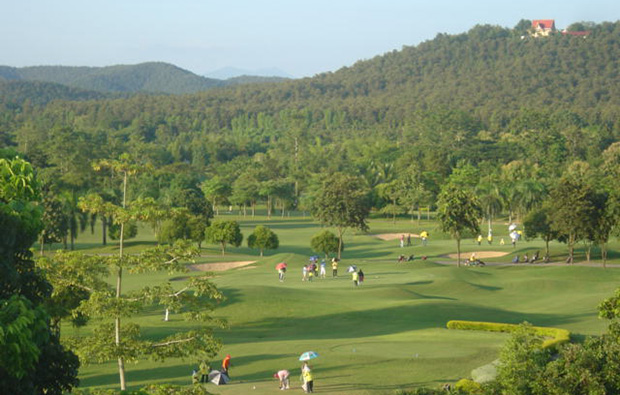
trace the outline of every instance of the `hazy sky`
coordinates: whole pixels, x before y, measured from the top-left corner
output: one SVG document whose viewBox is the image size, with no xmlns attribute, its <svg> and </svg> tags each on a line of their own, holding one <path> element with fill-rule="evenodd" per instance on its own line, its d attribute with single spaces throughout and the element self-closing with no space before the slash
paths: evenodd
<svg viewBox="0 0 620 395">
<path fill-rule="evenodd" d="M 427 0 L 99 0 L 0 0 L 0 65 L 20 67 L 38 65 L 100 66 L 158 61 L 168 62 L 201 75 L 227 66 L 255 70 L 275 67 L 295 77 L 309 76 L 351 65 L 357 61 L 432 39 L 438 33 L 462 33 L 477 24 L 491 24 L 512 27 L 521 19 L 555 19 L 558 29 L 577 21 L 615 21 L 620 19 L 620 0 L 510 0 Z"/>
</svg>

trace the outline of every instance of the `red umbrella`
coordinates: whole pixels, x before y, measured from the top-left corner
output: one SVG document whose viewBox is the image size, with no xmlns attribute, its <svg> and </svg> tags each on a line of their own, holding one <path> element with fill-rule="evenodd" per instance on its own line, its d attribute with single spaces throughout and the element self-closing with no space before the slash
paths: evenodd
<svg viewBox="0 0 620 395">
<path fill-rule="evenodd" d="M 280 263 L 276 265 L 276 270 L 280 270 L 285 268 L 287 267 L 287 263 L 283 262 Z"/>
</svg>

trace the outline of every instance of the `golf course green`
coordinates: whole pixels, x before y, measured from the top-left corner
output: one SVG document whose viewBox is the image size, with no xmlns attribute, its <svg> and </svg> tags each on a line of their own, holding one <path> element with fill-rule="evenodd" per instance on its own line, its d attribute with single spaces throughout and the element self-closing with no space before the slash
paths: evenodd
<svg viewBox="0 0 620 395">
<path fill-rule="evenodd" d="M 513 323 L 529 322 L 535 325 L 563 328 L 571 332 L 575 341 L 604 332 L 607 323 L 597 317 L 597 305 L 616 290 L 620 279 L 616 241 L 610 247 L 610 263 L 607 269 L 602 268 L 595 250 L 592 265 L 581 264 L 585 259 L 582 251 L 578 251 L 578 263 L 573 265 L 560 264 L 566 256 L 565 245 L 552 243 L 552 264 L 508 264 L 514 255 L 545 250 L 541 240 L 521 241 L 514 248 L 509 242 L 499 246 L 500 237 L 508 238 L 507 226 L 499 222 L 494 229 L 495 243 L 478 245 L 472 238 L 462 240 L 463 260 L 472 252 L 501 252 L 504 256 L 486 259 L 486 267 L 459 267 L 447 255 L 456 252 L 456 243 L 438 231 L 435 222 L 392 221 L 376 218 L 369 221 L 370 231 L 364 234 L 349 229 L 344 238 L 345 248 L 337 277 L 333 278 L 328 263 L 327 278 L 302 282 L 302 267 L 314 253 L 310 247 L 310 237 L 324 229 L 308 217 L 258 217 L 254 220 L 231 214 L 226 217 L 240 222 L 245 238 L 259 224 L 268 226 L 279 236 L 280 247 L 261 258 L 257 251 L 246 247 L 232 248 L 223 257 L 215 245 L 204 245 L 199 263 L 250 261 L 255 263 L 215 273 L 213 280 L 226 297 L 213 314 L 227 320 L 229 327 L 215 331 L 222 344 L 220 353 L 210 364 L 218 369 L 225 354 L 232 355 L 231 384 L 219 386 L 207 384 L 209 391 L 216 394 L 270 394 L 278 390 L 278 382 L 271 376 L 280 369 L 291 370 L 291 391 L 301 392 L 299 355 L 306 351 L 315 351 L 320 356 L 312 361 L 316 393 L 359 394 L 383 394 L 423 386 L 436 387 L 469 376 L 471 371 L 498 358 L 498 352 L 509 335 L 489 332 L 447 330 L 448 320 L 466 320 Z M 169 359 L 164 362 L 141 361 L 127 365 L 128 388 L 139 388 L 152 383 L 191 385 L 191 373 L 200 361 Z M 118 388 L 118 374 L 115 362 L 82 366 L 80 372 L 81 388 Z M 142 326 L 144 335 L 154 338 L 163 337 L 188 324 L 175 314 L 165 323 L 160 308 L 132 320 Z M 202 272 L 192 271 L 185 274 L 170 276 L 166 273 L 131 275 L 125 277 L 126 291 L 172 278 L 176 288 L 181 288 L 185 278 Z M 427 246 L 422 246 L 420 239 L 413 237 L 411 246 L 400 247 L 398 238 L 384 241 L 374 234 L 417 234 L 426 229 L 431 235 Z M 87 251 L 112 253 L 115 246 L 97 247 L 97 234 L 80 236 L 77 247 Z M 365 282 L 356 288 L 346 270 L 351 263 L 364 270 Z M 145 229 L 136 240 L 130 242 L 130 252 L 153 242 Z M 289 263 L 285 281 L 279 282 L 275 265 L 283 261 Z M 87 333 L 88 327 L 76 330 L 65 324 L 63 334 Z M 416 256 L 412 262 L 397 263 L 399 254 Z"/>
</svg>

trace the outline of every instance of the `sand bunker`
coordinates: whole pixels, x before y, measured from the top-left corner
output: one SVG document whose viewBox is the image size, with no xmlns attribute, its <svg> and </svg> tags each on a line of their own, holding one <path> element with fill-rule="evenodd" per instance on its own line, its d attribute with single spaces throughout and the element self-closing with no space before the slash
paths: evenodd
<svg viewBox="0 0 620 395">
<path fill-rule="evenodd" d="M 384 234 L 378 234 L 373 236 L 383 240 L 387 241 L 392 240 L 398 240 L 404 234 L 406 239 L 408 234 L 406 233 L 388 233 Z M 414 238 L 419 238 L 419 234 L 409 234 Z"/>
<path fill-rule="evenodd" d="M 509 254 L 509 252 L 493 251 L 479 251 L 475 252 L 477 258 L 481 259 L 501 257 Z M 462 252 L 461 254 L 461 258 L 467 257 L 471 256 L 472 252 Z M 447 255 L 448 257 L 453 259 L 457 259 L 458 257 L 456 253 L 451 254 Z"/>
<path fill-rule="evenodd" d="M 189 265 L 190 270 L 195 271 L 213 272 L 224 271 L 228 270 L 243 267 L 254 263 L 257 261 L 239 261 L 237 262 L 223 262 L 213 263 L 197 264 Z"/>
</svg>

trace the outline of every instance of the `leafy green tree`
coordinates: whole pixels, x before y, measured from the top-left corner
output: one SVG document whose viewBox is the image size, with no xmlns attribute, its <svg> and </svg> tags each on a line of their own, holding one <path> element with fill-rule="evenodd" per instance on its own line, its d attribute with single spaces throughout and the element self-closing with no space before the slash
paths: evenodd
<svg viewBox="0 0 620 395">
<path fill-rule="evenodd" d="M 498 367 L 498 371 L 497 380 L 500 386 L 502 394 L 513 394 L 517 395 L 534 394 L 540 393 L 537 387 L 537 381 L 544 371 L 547 364 L 551 359 L 552 356 L 550 350 L 542 348 L 543 338 L 535 333 L 530 324 L 524 323 L 513 333 L 500 352 L 500 363 Z"/>
<path fill-rule="evenodd" d="M 42 254 L 46 243 L 59 243 L 66 237 L 69 226 L 68 219 L 63 210 L 63 203 L 48 194 L 46 194 L 42 200 L 43 213 L 42 215 L 43 229 L 40 235 L 39 240 L 41 251 Z"/>
<path fill-rule="evenodd" d="M 323 253 L 327 259 L 330 253 L 337 253 L 339 250 L 339 248 L 344 249 L 344 245 L 338 238 L 335 234 L 327 230 L 323 230 L 313 236 L 310 243 L 312 250 L 316 252 Z"/>
<path fill-rule="evenodd" d="M 550 209 L 551 229 L 566 237 L 569 252 L 568 263 L 573 263 L 574 259 L 574 247 L 576 242 L 586 237 L 588 230 L 588 224 L 591 218 L 595 216 L 594 197 L 594 192 L 591 186 L 579 179 L 568 177 L 563 177 L 555 188 L 550 191 Z"/>
<path fill-rule="evenodd" d="M 341 259 L 342 247 L 342 239 L 345 231 L 349 228 L 355 228 L 365 231 L 369 228 L 366 221 L 370 211 L 369 190 L 363 179 L 342 173 L 335 173 L 325 180 L 319 193 L 314 200 L 312 206 L 312 212 L 314 217 L 324 224 L 336 227 L 339 241 L 338 258 Z"/>
<path fill-rule="evenodd" d="M 523 223 L 526 237 L 530 238 L 541 237 L 545 242 L 545 256 L 549 256 L 549 245 L 550 241 L 558 238 L 559 234 L 552 228 L 550 220 L 550 210 L 546 205 L 530 212 L 525 218 Z"/>
<path fill-rule="evenodd" d="M 158 243 L 163 244 L 163 243 L 174 244 L 175 241 L 180 240 L 188 240 L 192 239 L 191 230 L 189 223 L 191 216 L 187 209 L 176 209 L 169 212 L 169 218 L 162 223 L 160 232 L 157 236 Z M 201 237 L 204 238 L 204 228 Z"/>
<path fill-rule="evenodd" d="M 201 186 L 202 191 L 205 197 L 211 201 L 212 207 L 216 214 L 219 215 L 219 211 L 218 204 L 222 204 L 227 202 L 231 192 L 231 187 L 222 177 L 216 176 L 204 182 Z"/>
<path fill-rule="evenodd" d="M 39 186 L 32 166 L 27 162 L 18 158 L 10 159 L 0 158 L 0 252 L 0 393 L 39 394 L 44 393 L 59 395 L 71 390 L 78 383 L 77 374 L 79 362 L 76 356 L 61 346 L 58 334 L 51 330 L 48 313 L 45 309 L 45 301 L 51 294 L 52 288 L 35 266 L 29 249 L 36 240 L 42 227 L 39 200 Z"/>
<path fill-rule="evenodd" d="M 197 244 L 198 248 L 200 249 L 205 238 L 205 232 L 208 227 L 210 222 L 205 220 L 203 216 L 190 216 L 187 222 L 188 231 L 188 238 Z"/>
<path fill-rule="evenodd" d="M 241 246 L 243 236 L 240 230 L 239 224 L 235 221 L 219 220 L 215 220 L 206 230 L 206 241 L 215 244 L 220 244 L 221 247 L 222 255 L 225 255 L 227 243 L 237 247 Z"/>
<path fill-rule="evenodd" d="M 104 280 L 109 274 L 108 267 L 100 256 L 86 256 L 82 253 L 71 251 L 58 251 L 50 256 L 41 256 L 36 262 L 37 268 L 42 271 L 45 277 L 53 286 L 53 290 L 50 296 L 45 301 L 46 309 L 50 315 L 52 328 L 56 333 L 60 333 L 60 324 L 62 319 L 68 319 L 76 326 L 84 325 L 89 318 L 79 313 L 77 309 L 82 302 L 88 299 L 93 292 L 108 290 L 109 285 Z"/>
<path fill-rule="evenodd" d="M 178 242 L 171 246 L 148 249 L 136 255 L 124 255 L 124 228 L 133 221 L 148 220 L 151 210 L 152 202 L 142 200 L 130 201 L 127 195 L 128 179 L 145 166 L 135 162 L 127 155 L 122 155 L 119 160 L 106 160 L 95 164 L 95 170 L 109 168 L 122 177 L 123 192 L 122 205 L 118 206 L 106 201 L 99 195 L 89 195 L 80 200 L 80 207 L 85 211 L 111 217 L 114 223 L 120 226 L 119 255 L 105 257 L 116 278 L 114 289 L 103 291 L 93 292 L 88 299 L 80 305 L 79 313 L 98 319 L 100 323 L 91 336 L 77 340 L 75 344 L 77 351 L 84 360 L 101 362 L 116 359 L 118 363 L 120 390 L 126 390 L 125 361 L 135 361 L 144 357 L 162 360 L 168 357 L 186 357 L 202 353 L 213 357 L 219 348 L 219 342 L 213 338 L 211 327 L 206 324 L 217 322 L 210 318 L 209 312 L 213 307 L 207 303 L 196 303 L 192 300 L 187 318 L 204 324 L 199 328 L 186 332 L 177 332 L 158 342 L 146 340 L 141 337 L 139 325 L 130 322 L 122 325 L 122 321 L 131 318 L 153 303 L 159 303 L 165 305 L 167 309 L 176 308 L 178 299 L 185 291 L 173 291 L 170 284 L 152 288 L 145 288 L 134 293 L 124 293 L 122 287 L 123 271 L 128 270 L 135 272 L 155 271 L 182 272 L 187 270 L 185 262 L 194 258 L 198 253 L 197 249 L 191 247 L 188 243 Z M 193 298 L 220 299 L 221 295 L 205 276 L 195 279 Z"/>
<path fill-rule="evenodd" d="M 465 191 L 459 186 L 450 184 L 446 184 L 442 189 L 438 199 L 438 217 L 442 231 L 450 234 L 457 242 L 457 265 L 460 266 L 460 255 L 461 251 L 460 244 L 465 231 L 469 231 L 473 233 L 479 233 L 479 219 L 482 215 L 482 210 L 476 198 L 472 194 Z"/>
<path fill-rule="evenodd" d="M 125 224 L 123 228 L 123 240 L 128 240 L 136 237 L 138 233 L 138 225 L 134 220 Z M 121 228 L 120 224 L 111 223 L 108 227 L 108 237 L 112 240 L 120 240 L 121 238 L 120 236 Z"/>
<path fill-rule="evenodd" d="M 254 174 L 248 170 L 240 175 L 233 183 L 231 195 L 231 203 L 243 206 L 243 212 L 245 217 L 247 214 L 247 206 L 250 205 L 252 212 L 252 217 L 255 216 L 256 203 L 259 197 L 259 183 Z"/>
<path fill-rule="evenodd" d="M 500 213 L 502 206 L 502 195 L 500 185 L 496 182 L 490 181 L 488 182 L 482 182 L 476 186 L 476 194 L 481 206 L 483 209 L 488 222 L 488 227 L 489 233 L 492 233 L 492 221 L 495 216 Z"/>
<path fill-rule="evenodd" d="M 413 213 L 417 211 L 417 220 L 419 225 L 421 218 L 421 206 L 424 205 L 430 206 L 433 200 L 433 194 L 426 184 L 424 175 L 417 164 L 409 165 L 399 173 L 397 186 L 399 190 L 399 199 L 402 204 L 408 208 L 408 210 L 411 214 L 411 220 L 413 223 Z"/>
<path fill-rule="evenodd" d="M 279 240 L 276 234 L 272 230 L 265 226 L 259 225 L 254 229 L 253 233 L 248 236 L 247 242 L 249 248 L 258 248 L 260 251 L 260 255 L 262 258 L 264 249 L 272 250 L 276 250 L 279 246 Z"/>
<path fill-rule="evenodd" d="M 396 216 L 405 212 L 405 210 L 400 203 L 400 197 L 402 192 L 398 180 L 393 181 L 388 183 L 384 183 L 380 184 L 375 187 L 377 190 L 380 197 L 390 202 L 390 203 L 381 209 L 381 212 L 392 216 L 392 222 L 395 224 Z"/>
<path fill-rule="evenodd" d="M 1 300 L 0 311 L 0 322 L 3 328 L 0 338 L 1 349 L 0 353 L 1 373 L 0 383 L 7 385 L 7 378 L 23 379 L 30 371 L 34 370 L 37 361 L 41 354 L 41 346 L 49 340 L 50 335 L 46 312 L 41 305 L 36 307 L 27 299 L 19 295 L 14 295 L 7 299 Z M 5 391 L 9 391 L 9 387 L 3 386 Z"/>
<path fill-rule="evenodd" d="M 598 394 L 602 395 L 616 393 L 620 390 L 620 379 L 618 372 L 620 365 L 620 344 L 608 334 L 601 337 L 588 337 L 583 344 L 568 344 L 563 346 L 557 356 L 547 364 L 544 372 L 537 378 L 538 393 L 554 395 L 575 394 Z"/>
</svg>

